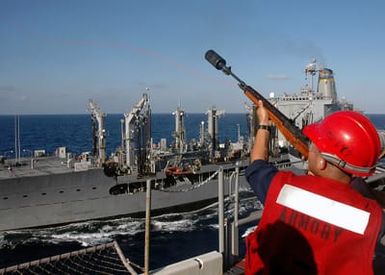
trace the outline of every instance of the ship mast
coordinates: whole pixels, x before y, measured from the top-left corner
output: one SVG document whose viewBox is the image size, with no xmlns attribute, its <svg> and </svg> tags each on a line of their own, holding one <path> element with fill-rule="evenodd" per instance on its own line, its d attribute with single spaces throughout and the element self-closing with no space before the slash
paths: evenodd
<svg viewBox="0 0 385 275">
<path fill-rule="evenodd" d="M 202 120 L 200 124 L 199 139 L 199 145 L 201 148 L 205 146 L 205 122 L 203 121 Z"/>
<path fill-rule="evenodd" d="M 215 158 L 215 151 L 217 150 L 219 142 L 218 133 L 219 133 L 218 126 L 219 122 L 218 124 L 219 117 L 223 115 L 225 111 L 219 110 L 217 110 L 215 106 L 213 106 L 207 111 L 208 119 L 208 134 L 210 141 L 211 153 L 211 157 Z"/>
<path fill-rule="evenodd" d="M 178 153 L 183 153 L 185 150 L 185 131 L 184 120 L 185 114 L 184 110 L 179 106 L 180 107 L 177 107 L 176 111 L 172 113 L 175 117 L 175 130 L 174 134 L 175 140 L 175 149 L 180 152 Z"/>
<path fill-rule="evenodd" d="M 17 166 L 20 162 L 21 155 L 20 138 L 20 117 L 19 115 L 15 115 L 15 123 L 14 121 L 15 127 L 15 135 L 14 133 L 15 139 L 15 150 L 14 148 L 15 156 L 15 163 Z"/>
<path fill-rule="evenodd" d="M 138 172 L 138 174 L 142 174 L 146 173 L 147 157 L 151 148 L 151 112 L 148 95 L 145 92 L 142 97 L 129 113 L 124 113 L 124 135 L 123 133 L 124 140 L 125 162 L 126 166 L 132 171 Z"/>
<path fill-rule="evenodd" d="M 105 113 L 102 112 L 99 107 L 93 100 L 89 100 L 89 108 L 88 108 L 91 113 L 92 124 L 93 128 L 93 155 L 95 156 L 96 160 L 96 165 L 100 167 L 105 161 L 106 157 L 105 133 L 104 123 Z"/>
<path fill-rule="evenodd" d="M 256 108 L 256 107 L 253 103 L 251 106 L 244 102 L 244 106 L 247 111 L 247 119 L 249 132 L 248 151 L 249 152 L 251 152 L 254 142 L 256 134 L 257 119 Z"/>
<path fill-rule="evenodd" d="M 311 93 L 315 92 L 314 91 L 314 78 L 316 74 L 319 70 L 317 67 L 317 61 L 315 58 L 307 65 L 306 66 L 304 72 L 305 70 L 305 77 L 307 80 L 307 76 L 310 75 L 311 77 Z"/>
</svg>

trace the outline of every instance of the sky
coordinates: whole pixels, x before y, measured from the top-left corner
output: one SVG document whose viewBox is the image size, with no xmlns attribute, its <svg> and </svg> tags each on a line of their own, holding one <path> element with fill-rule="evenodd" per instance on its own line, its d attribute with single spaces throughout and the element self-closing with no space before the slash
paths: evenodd
<svg viewBox="0 0 385 275">
<path fill-rule="evenodd" d="M 246 112 L 244 103 L 248 101 L 234 79 L 214 69 L 204 58 L 205 51 L 213 48 L 224 58 L 237 76 L 265 96 L 273 92 L 277 95 L 298 92 L 307 82 L 303 69 L 314 57 L 323 66 L 334 70 L 338 96 L 344 97 L 366 113 L 385 113 L 385 52 L 384 17 L 385 1 L 327 0 L 322 1 L 252 0 L 152 0 L 0 0 L 0 114 L 86 114 L 89 99 L 95 100 L 105 113 L 124 113 L 129 111 L 146 91 L 150 96 L 152 112 L 157 113 L 171 113 L 180 104 L 188 113 L 202 113 L 212 106 L 230 113 Z"/>
</svg>

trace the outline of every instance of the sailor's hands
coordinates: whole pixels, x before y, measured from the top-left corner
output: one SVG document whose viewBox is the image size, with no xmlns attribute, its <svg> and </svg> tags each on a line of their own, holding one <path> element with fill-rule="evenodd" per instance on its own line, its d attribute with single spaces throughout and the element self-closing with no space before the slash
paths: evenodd
<svg viewBox="0 0 385 275">
<path fill-rule="evenodd" d="M 254 144 L 250 154 L 251 161 L 260 160 L 268 161 L 269 155 L 269 145 L 270 127 L 269 115 L 267 109 L 263 105 L 263 103 L 260 99 L 257 103 L 257 116 L 259 125 L 256 135 Z M 258 130 L 263 129 L 265 130 Z"/>
<path fill-rule="evenodd" d="M 257 106 L 257 114 L 258 120 L 260 125 L 270 125 L 269 119 L 269 115 L 266 108 L 263 106 L 263 102 L 260 100 L 259 99 Z"/>
</svg>

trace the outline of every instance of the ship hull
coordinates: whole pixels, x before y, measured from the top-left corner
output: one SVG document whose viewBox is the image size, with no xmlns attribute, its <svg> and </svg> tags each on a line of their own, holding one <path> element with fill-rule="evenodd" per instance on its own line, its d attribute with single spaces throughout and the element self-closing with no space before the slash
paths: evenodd
<svg viewBox="0 0 385 275">
<path fill-rule="evenodd" d="M 110 195 L 110 189 L 118 183 L 115 179 L 105 176 L 102 169 L 91 169 L 87 171 L 27 177 L 17 177 L 0 180 L 0 231 L 37 227 L 42 227 L 96 219 L 103 219 L 122 216 L 139 215 L 145 212 L 146 192 L 142 190 L 135 193 L 124 193 L 117 195 Z M 189 210 L 193 207 L 201 207 L 206 203 L 215 201 L 218 193 L 218 179 L 214 179 L 193 189 L 191 182 L 179 182 L 170 189 L 158 190 L 152 190 L 151 208 L 154 213 Z M 138 178 L 131 176 L 125 176 L 124 182 L 138 182 Z M 242 175 L 239 182 L 244 186 L 248 186 Z M 228 194 L 228 184 L 225 183 L 225 193 Z M 211 169 L 220 167 L 212 166 Z M 141 179 L 143 183 L 147 179 Z"/>
</svg>

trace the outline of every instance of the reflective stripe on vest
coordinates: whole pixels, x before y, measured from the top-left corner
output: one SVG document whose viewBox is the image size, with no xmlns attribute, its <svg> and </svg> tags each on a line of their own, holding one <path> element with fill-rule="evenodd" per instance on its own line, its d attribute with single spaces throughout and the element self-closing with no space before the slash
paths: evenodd
<svg viewBox="0 0 385 275">
<path fill-rule="evenodd" d="M 292 185 L 285 184 L 282 188 L 276 200 L 277 203 L 284 206 L 305 214 L 328 223 L 362 235 L 363 235 L 367 227 L 369 221 L 370 213 L 366 211 L 348 205 L 328 198 L 308 191 Z"/>
</svg>

